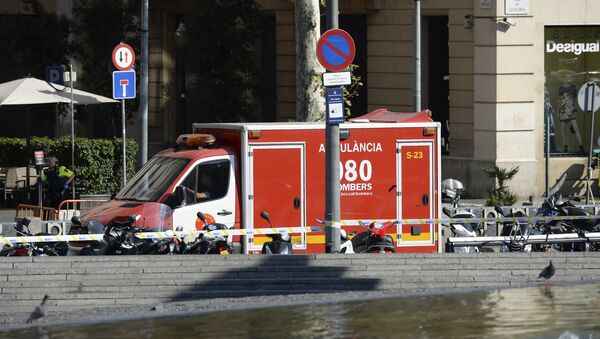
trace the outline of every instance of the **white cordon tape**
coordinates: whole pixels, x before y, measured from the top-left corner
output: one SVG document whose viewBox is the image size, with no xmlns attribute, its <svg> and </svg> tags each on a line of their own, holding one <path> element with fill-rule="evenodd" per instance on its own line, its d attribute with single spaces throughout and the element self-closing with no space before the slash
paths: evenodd
<svg viewBox="0 0 600 339">
<path fill-rule="evenodd" d="M 547 217 L 543 216 L 527 217 L 480 218 L 408 219 L 384 219 L 360 220 L 369 223 L 373 221 L 386 222 L 398 222 L 398 224 L 435 224 L 468 223 L 493 222 L 497 223 L 514 222 L 524 222 L 531 223 L 539 221 L 546 222 L 556 220 L 564 221 L 567 220 L 589 220 L 600 219 L 600 215 L 592 215 L 588 216 L 557 216 Z M 292 227 L 270 228 L 260 228 L 248 230 L 242 229 L 206 231 L 180 232 L 174 232 L 174 236 L 180 238 L 188 234 L 197 235 L 201 233 L 217 236 L 223 236 L 238 235 L 245 236 L 294 233 L 323 232 L 323 227 Z M 80 241 L 103 240 L 103 234 L 80 234 L 78 235 L 71 235 L 53 236 L 49 235 L 39 236 L 0 237 L 0 243 L 8 244 L 38 242 L 49 242 L 64 241 L 73 242 Z M 140 232 L 135 235 L 143 239 L 160 239 L 168 237 L 165 232 Z M 343 220 L 339 222 L 329 221 L 330 227 L 351 226 L 359 225 L 359 220 Z"/>
<path fill-rule="evenodd" d="M 194 235 L 203 234 L 214 236 L 246 235 L 250 236 L 255 235 L 280 234 L 297 233 L 322 232 L 323 227 L 285 227 L 281 228 L 263 228 L 248 230 L 241 229 L 206 231 L 180 232 L 174 232 L 173 236 L 166 235 L 166 232 L 139 232 L 135 234 L 137 238 L 146 239 L 159 239 L 176 237 L 177 238 L 182 238 L 186 235 L 190 234 Z M 32 236 L 4 237 L 0 237 L 0 243 L 9 244 L 43 242 L 48 242 L 65 241 L 69 242 L 86 241 L 97 241 L 103 239 L 104 234 L 79 234 L 77 235 L 54 235 Z"/>
<path fill-rule="evenodd" d="M 491 218 L 448 218 L 426 219 L 400 219 L 396 220 L 392 219 L 362 220 L 360 221 L 367 222 L 375 221 L 384 222 L 398 222 L 398 224 L 406 224 L 410 225 L 421 224 L 438 224 L 461 223 L 482 223 L 491 222 L 495 223 L 522 222 L 531 223 L 541 221 L 546 222 L 556 220 L 564 221 L 567 220 L 589 220 L 600 219 L 600 215 L 591 215 L 587 216 L 537 216 L 513 217 Z M 344 220 L 340 223 L 344 226 L 358 225 L 359 224 L 358 220 Z"/>
</svg>

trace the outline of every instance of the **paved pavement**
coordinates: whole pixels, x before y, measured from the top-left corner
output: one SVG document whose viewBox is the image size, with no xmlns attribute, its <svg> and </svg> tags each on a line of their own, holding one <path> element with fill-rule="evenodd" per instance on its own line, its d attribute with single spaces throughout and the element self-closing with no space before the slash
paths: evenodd
<svg viewBox="0 0 600 339">
<path fill-rule="evenodd" d="M 157 256 L 19 257 L 0 258 L 0 338 L 2 327 L 20 325 L 45 294 L 49 294 L 47 323 L 58 323 L 105 319 L 117 316 L 144 316 L 165 312 L 222 310 L 242 306 L 258 305 L 267 306 L 320 302 L 336 302 L 359 297 L 379 297 L 413 293 L 421 291 L 460 291 L 468 289 L 520 287 L 545 284 L 537 278 L 541 270 L 552 260 L 556 270 L 552 282 L 564 284 L 597 282 L 600 277 L 600 252 L 546 252 L 542 253 L 414 254 L 327 254 L 282 256 L 246 255 L 213 256 L 199 255 Z"/>
</svg>

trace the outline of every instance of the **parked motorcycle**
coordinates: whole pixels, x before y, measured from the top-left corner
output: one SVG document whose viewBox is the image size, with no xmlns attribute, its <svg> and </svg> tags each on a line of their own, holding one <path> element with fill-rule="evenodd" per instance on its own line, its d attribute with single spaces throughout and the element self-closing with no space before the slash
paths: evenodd
<svg viewBox="0 0 600 339">
<path fill-rule="evenodd" d="M 441 208 L 443 213 L 452 218 L 476 218 L 476 216 L 470 211 L 463 209 L 459 209 L 461 196 L 464 191 L 464 185 L 459 180 L 453 179 L 445 179 L 442 183 L 442 193 L 450 200 L 452 207 L 455 209 L 453 213 L 450 209 L 445 207 Z M 475 222 L 471 223 L 453 223 L 446 225 L 451 230 L 455 237 L 477 237 L 482 235 L 483 231 L 483 227 L 478 226 L 481 224 Z M 449 249 L 453 252 L 460 253 L 477 253 L 481 251 L 480 246 L 459 246 Z"/>
<path fill-rule="evenodd" d="M 167 230 L 165 238 L 159 239 L 155 238 L 147 239 L 141 239 L 135 235 L 144 231 L 140 228 L 135 227 L 135 223 L 141 216 L 133 214 L 128 217 L 127 221 L 113 221 L 105 228 L 103 224 L 93 219 L 89 221 L 87 227 L 82 226 L 81 220 L 77 217 L 71 218 L 72 226 L 68 233 L 73 235 L 82 234 L 104 234 L 102 240 L 73 242 L 69 243 L 69 250 L 72 255 L 100 255 L 104 254 L 115 255 L 157 254 L 172 254 L 176 253 L 179 246 L 179 240 L 172 230 Z"/>
<path fill-rule="evenodd" d="M 537 216 L 591 216 L 592 214 L 585 209 L 575 206 L 570 199 L 565 202 L 562 197 L 558 192 L 564 183 L 566 178 L 566 173 L 559 178 L 557 183 L 549 190 L 548 194 L 538 211 Z M 554 234 L 575 233 L 583 235 L 587 232 L 600 232 L 600 225 L 597 219 L 580 219 L 578 220 L 552 220 L 546 223 L 539 222 L 537 225 L 542 234 Z M 574 242 L 570 243 L 554 244 L 553 247 L 558 250 L 565 251 L 580 251 L 595 250 L 599 245 L 595 243 L 589 244 L 582 242 Z M 576 201 L 579 199 L 572 199 Z"/>
<path fill-rule="evenodd" d="M 271 238 L 271 241 L 265 242 L 262 247 L 261 254 L 280 254 L 285 255 L 293 253 L 293 246 L 291 242 L 291 237 L 289 233 L 279 233 L 275 234 L 268 234 L 267 236 Z M 269 214 L 265 210 L 260 213 L 261 218 L 265 219 L 273 229 Z"/>
<path fill-rule="evenodd" d="M 452 232 L 455 237 L 476 237 L 480 236 L 478 230 L 477 223 L 469 223 L 466 222 L 462 223 L 451 223 L 446 225 Z M 441 208 L 443 213 L 452 218 L 475 218 L 474 214 L 468 211 L 464 210 L 458 210 L 453 215 L 452 211 L 445 207 Z M 480 253 L 480 246 L 456 246 L 448 250 L 457 253 Z"/>
<path fill-rule="evenodd" d="M 233 247 L 231 237 L 206 233 L 200 233 L 198 236 L 186 235 L 180 245 L 180 252 L 186 254 L 217 254 L 226 255 L 232 252 Z M 226 230 L 229 228 L 225 225 L 220 223 L 207 223 L 206 217 L 202 212 L 198 212 L 197 217 L 205 223 L 201 230 L 208 231 Z"/>
<path fill-rule="evenodd" d="M 69 242 L 68 246 L 69 248 L 69 255 L 103 255 L 106 251 L 107 243 L 103 240 L 99 241 L 79 241 Z M 94 219 L 90 220 L 87 227 L 83 226 L 79 216 L 73 216 L 71 219 L 71 227 L 68 233 L 70 235 L 104 234 L 104 225 Z"/>
<path fill-rule="evenodd" d="M 383 223 L 378 221 L 374 221 L 369 223 L 359 220 L 359 225 L 366 230 L 357 234 L 356 230 L 349 234 L 344 229 L 340 229 L 340 253 L 345 253 L 349 254 L 356 253 L 395 253 L 395 248 L 393 238 L 386 233 L 388 228 L 399 223 L 396 221 Z M 316 219 L 317 222 L 321 224 L 326 224 L 322 219 Z"/>
<path fill-rule="evenodd" d="M 509 237 L 510 241 L 500 247 L 500 252 L 532 252 L 538 248 L 526 243 L 530 235 L 537 235 L 541 234 L 538 228 L 526 222 L 518 221 L 506 221 L 502 223 L 502 228 L 500 235 L 505 237 Z M 518 211 L 514 213 L 507 213 L 499 206 L 494 206 L 495 210 L 499 216 L 507 218 L 521 218 L 528 216 L 522 212 Z"/>
<path fill-rule="evenodd" d="M 0 250 L 0 256 L 63 256 L 67 254 L 68 246 L 66 242 L 62 241 L 58 241 L 56 242 L 43 242 L 21 243 L 6 245 Z M 32 236 L 29 226 L 31 222 L 31 220 L 25 217 L 20 220 L 15 227 L 16 233 L 19 236 Z M 38 233 L 34 236 L 50 236 L 53 234 L 43 233 Z"/>
<path fill-rule="evenodd" d="M 178 246 L 179 240 L 175 237 L 175 233 L 170 229 L 165 232 L 166 236 L 161 239 L 155 238 L 143 239 L 136 236 L 139 233 L 143 232 L 143 229 L 135 227 L 135 223 L 140 219 L 140 215 L 131 214 L 126 222 L 121 222 L 113 221 L 106 229 L 104 233 L 104 239 L 107 244 L 106 254 L 128 255 L 145 254 L 174 254 Z"/>
</svg>

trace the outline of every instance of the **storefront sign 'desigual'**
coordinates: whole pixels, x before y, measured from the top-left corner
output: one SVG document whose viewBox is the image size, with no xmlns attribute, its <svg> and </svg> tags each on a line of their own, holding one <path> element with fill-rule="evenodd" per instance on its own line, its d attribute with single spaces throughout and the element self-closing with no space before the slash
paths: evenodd
<svg viewBox="0 0 600 339">
<path fill-rule="evenodd" d="M 546 43 L 546 53 L 572 53 L 576 55 L 580 55 L 581 53 L 600 52 L 600 41 L 586 43 L 580 42 L 576 42 L 572 41 L 568 43 L 558 43 L 552 40 L 548 40 Z"/>
</svg>

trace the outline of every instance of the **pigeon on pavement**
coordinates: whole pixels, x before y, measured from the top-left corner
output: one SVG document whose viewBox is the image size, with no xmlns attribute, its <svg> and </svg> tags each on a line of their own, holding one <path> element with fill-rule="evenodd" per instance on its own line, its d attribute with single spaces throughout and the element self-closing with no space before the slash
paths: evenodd
<svg viewBox="0 0 600 339">
<path fill-rule="evenodd" d="M 49 297 L 48 295 L 44 295 L 42 302 L 34 308 L 26 322 L 26 323 L 30 323 L 34 321 L 36 321 L 40 326 L 42 322 L 45 315 L 45 304 Z"/>
<path fill-rule="evenodd" d="M 555 272 L 556 271 L 554 266 L 552 263 L 552 261 L 550 261 L 549 265 L 544 268 L 540 273 L 538 277 L 538 279 L 541 278 L 545 278 L 543 279 L 547 281 L 550 279 L 554 276 Z"/>
</svg>

